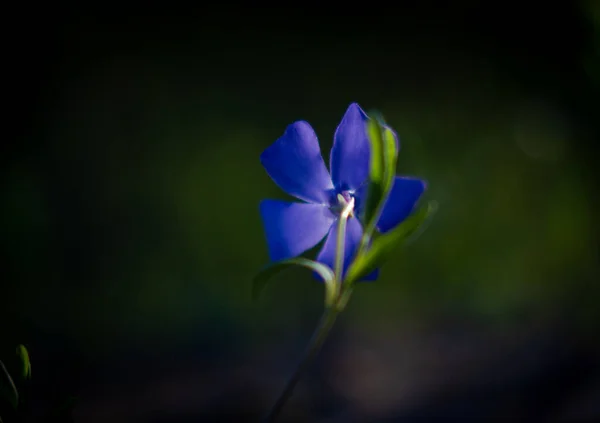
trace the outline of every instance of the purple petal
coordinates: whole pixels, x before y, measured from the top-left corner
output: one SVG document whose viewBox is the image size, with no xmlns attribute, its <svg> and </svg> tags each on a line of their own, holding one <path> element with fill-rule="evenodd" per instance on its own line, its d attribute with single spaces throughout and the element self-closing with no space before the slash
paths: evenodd
<svg viewBox="0 0 600 423">
<path fill-rule="evenodd" d="M 322 204 L 328 203 L 333 189 L 333 184 L 322 157 L 317 137 L 313 129 L 307 122 L 299 121 L 288 126 L 284 134 L 261 154 L 260 159 L 267 172 L 278 186 L 288 193 L 304 201 Z"/>
<path fill-rule="evenodd" d="M 405 177 L 396 177 L 394 183 L 384 206 L 377 227 L 382 232 L 386 232 L 393 228 L 400 223 L 410 215 L 420 197 L 426 188 L 426 182 L 417 178 Z"/>
<path fill-rule="evenodd" d="M 362 278 L 361 281 L 366 281 L 370 282 L 374 281 L 378 278 L 379 274 L 379 269 L 375 269 L 369 274 Z"/>
<path fill-rule="evenodd" d="M 334 135 L 334 143 L 331 153 L 330 162 L 331 174 L 334 185 L 339 190 L 351 190 L 356 189 L 365 181 L 369 174 L 370 146 L 367 135 L 366 124 L 368 120 L 367 116 L 357 104 L 353 103 L 349 107 L 346 112 Z"/>
<path fill-rule="evenodd" d="M 323 239 L 329 230 L 336 218 L 325 205 L 288 202 L 276 200 L 263 200 L 260 204 L 260 211 L 265 230 L 270 258 L 273 262 L 297 256 L 313 247 Z"/>
<path fill-rule="evenodd" d="M 367 199 L 368 187 L 368 183 L 365 183 L 359 187 L 355 192 L 354 194 L 355 200 L 355 214 L 359 216 L 361 216 L 361 214 L 364 208 L 366 199 Z"/>
<path fill-rule="evenodd" d="M 344 274 L 352 259 L 360 242 L 363 231 L 360 222 L 355 218 L 350 218 L 347 222 L 346 227 L 343 272 Z M 327 265 L 335 271 L 335 259 L 337 246 L 338 222 L 332 225 L 326 240 L 316 260 Z"/>
</svg>

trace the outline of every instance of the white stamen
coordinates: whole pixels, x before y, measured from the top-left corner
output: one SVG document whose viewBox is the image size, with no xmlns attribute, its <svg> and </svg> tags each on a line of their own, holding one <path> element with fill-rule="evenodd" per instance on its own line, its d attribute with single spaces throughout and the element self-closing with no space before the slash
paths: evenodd
<svg viewBox="0 0 600 423">
<path fill-rule="evenodd" d="M 341 218 L 347 219 L 352 216 L 353 216 L 355 201 L 354 197 L 350 197 L 350 201 L 346 202 L 340 194 L 337 198 L 342 197 L 342 199 L 341 203 L 343 207 L 341 214 Z"/>
</svg>

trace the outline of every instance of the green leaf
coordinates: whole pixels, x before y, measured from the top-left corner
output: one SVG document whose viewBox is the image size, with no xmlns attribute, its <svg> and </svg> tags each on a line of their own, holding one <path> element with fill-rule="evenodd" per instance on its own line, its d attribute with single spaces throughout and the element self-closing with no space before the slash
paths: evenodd
<svg viewBox="0 0 600 423">
<path fill-rule="evenodd" d="M 390 190 L 391 190 L 396 172 L 397 160 L 398 153 L 396 141 L 393 132 L 389 127 L 383 126 L 382 122 L 383 136 L 383 159 L 384 165 L 383 186 L 386 197 Z"/>
<path fill-rule="evenodd" d="M 370 222 L 374 220 L 379 205 L 384 195 L 384 185 L 383 181 L 384 175 L 383 138 L 379 124 L 376 119 L 370 119 L 367 124 L 367 132 L 371 149 L 368 188 L 363 218 L 368 227 Z"/>
<path fill-rule="evenodd" d="M 21 362 L 21 375 L 24 380 L 31 379 L 31 365 L 28 352 L 24 345 L 20 344 L 17 348 L 17 355 Z"/>
<path fill-rule="evenodd" d="M 437 209 L 437 202 L 429 202 L 428 204 L 420 208 L 395 228 L 373 240 L 371 247 L 365 252 L 356 258 L 350 267 L 347 272 L 345 283 L 352 283 L 359 280 L 383 264 L 390 256 L 398 245 L 409 240 L 419 234 L 424 228 L 424 224 L 433 214 Z"/>
<path fill-rule="evenodd" d="M 265 267 L 259 274 L 254 277 L 252 284 L 252 296 L 253 300 L 257 300 L 266 286 L 273 277 L 283 271 L 293 266 L 300 266 L 311 270 L 317 273 L 323 278 L 326 288 L 326 304 L 331 305 L 336 295 L 335 276 L 331 268 L 321 263 L 301 257 L 294 258 L 273 263 Z"/>
<path fill-rule="evenodd" d="M 14 408 L 17 408 L 18 404 L 19 398 L 18 392 L 12 378 L 11 377 L 3 363 L 0 360 L 0 395 L 7 397 L 7 398 Z"/>
<path fill-rule="evenodd" d="M 384 150 L 384 143 L 382 130 L 382 126 L 380 123 L 380 119 L 376 113 L 371 114 L 375 116 L 369 120 L 367 124 L 367 132 L 370 144 L 371 144 L 371 153 L 369 175 L 372 182 L 380 183 L 380 185 L 383 181 L 385 171 Z"/>
<path fill-rule="evenodd" d="M 371 147 L 371 157 L 369 178 L 369 182 L 364 212 L 362 218 L 365 223 L 365 240 L 368 240 L 375 231 L 376 222 L 378 221 L 384 203 L 392 187 L 396 170 L 397 158 L 398 153 L 397 146 L 394 135 L 391 129 L 386 126 L 382 118 L 375 113 L 371 113 L 372 117 L 367 124 L 367 132 Z"/>
</svg>

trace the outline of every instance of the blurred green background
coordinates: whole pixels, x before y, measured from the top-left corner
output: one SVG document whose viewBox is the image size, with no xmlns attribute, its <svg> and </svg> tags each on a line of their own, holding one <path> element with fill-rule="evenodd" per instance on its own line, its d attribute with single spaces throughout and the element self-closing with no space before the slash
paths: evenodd
<svg viewBox="0 0 600 423">
<path fill-rule="evenodd" d="M 2 269 L 0 359 L 10 364 L 17 343 L 28 345 L 32 361 L 29 418 L 42 417 L 75 395 L 74 421 L 252 421 L 268 408 L 298 358 L 322 308 L 323 290 L 304 270 L 289 271 L 272 283 L 259 303 L 250 302 L 250 280 L 269 259 L 257 205 L 262 198 L 285 198 L 260 165 L 258 156 L 295 120 L 309 120 L 320 138 L 323 153 L 328 159 L 334 131 L 348 105 L 355 100 L 366 110 L 379 110 L 401 138 L 398 174 L 421 176 L 430 183 L 426 197 L 441 207 L 425 233 L 384 267 L 379 282 L 360 286 L 320 358 L 299 387 L 283 421 L 569 421 L 600 416 L 599 329 L 597 158 L 600 51 L 597 2 L 557 6 L 529 3 L 431 9 L 413 6 L 349 17 L 317 15 L 310 7 L 280 14 L 221 10 L 175 18 L 174 11 L 106 16 L 78 11 L 57 21 L 30 23 L 39 36 L 11 45 L 7 105 L 11 110 L 2 147 L 1 213 Z"/>
</svg>

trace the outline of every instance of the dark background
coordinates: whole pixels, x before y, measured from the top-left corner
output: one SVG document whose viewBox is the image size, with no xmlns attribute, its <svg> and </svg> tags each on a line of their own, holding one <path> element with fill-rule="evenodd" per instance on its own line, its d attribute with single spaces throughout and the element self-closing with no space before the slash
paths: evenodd
<svg viewBox="0 0 600 423">
<path fill-rule="evenodd" d="M 0 239 L 3 284 L 0 293 L 0 357 L 10 369 L 16 369 L 15 345 L 25 343 L 32 358 L 32 381 L 24 388 L 26 421 L 58 420 L 71 403 L 74 422 L 257 421 L 275 398 L 305 345 L 322 308 L 323 290 L 304 270 L 290 271 L 275 280 L 259 303 L 250 302 L 250 279 L 269 260 L 257 208 L 261 198 L 285 198 L 260 165 L 258 157 L 296 119 L 312 123 L 327 158 L 334 130 L 350 102 L 381 112 L 402 139 L 398 173 L 419 176 L 429 181 L 427 197 L 441 206 L 432 223 L 416 242 L 398 251 L 377 282 L 360 286 L 324 349 L 287 406 L 282 421 L 367 422 L 591 421 L 600 416 L 598 240 L 597 143 L 600 138 L 600 8 L 593 1 L 568 3 L 498 2 L 440 7 L 345 3 L 329 10 L 323 5 L 290 5 L 288 10 L 221 5 L 201 11 L 141 8 L 135 11 L 62 7 L 35 8 L 36 14 L 7 14 L 14 26 L 4 44 L 5 131 L 1 148 Z"/>
</svg>

